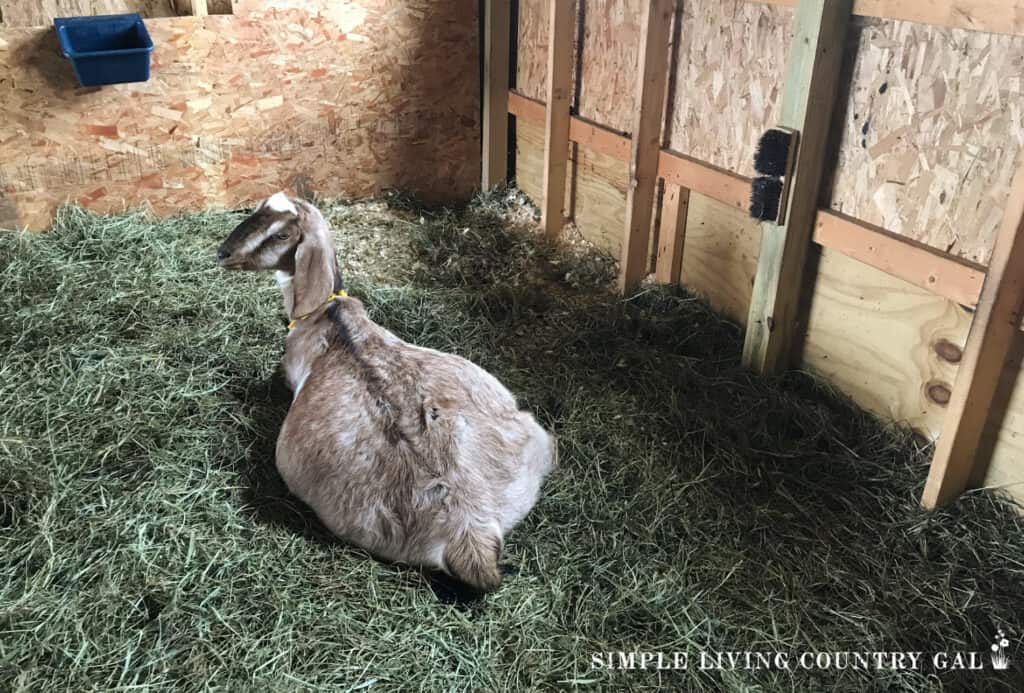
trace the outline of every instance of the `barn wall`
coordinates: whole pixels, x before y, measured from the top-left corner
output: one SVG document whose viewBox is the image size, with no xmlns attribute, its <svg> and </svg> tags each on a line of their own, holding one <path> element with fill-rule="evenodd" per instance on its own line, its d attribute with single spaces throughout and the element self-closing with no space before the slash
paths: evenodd
<svg viewBox="0 0 1024 693">
<path fill-rule="evenodd" d="M 159 213 L 200 210 L 212 205 L 235 206 L 283 188 L 331 195 L 364 196 L 388 188 L 401 188 L 435 201 L 458 201 L 471 195 L 479 180 L 479 108 L 477 3 L 473 0 L 365 0 L 343 3 L 236 0 L 234 16 L 157 18 L 146 22 L 156 46 L 149 82 L 93 88 L 79 88 L 50 28 L 1 28 L 0 38 L 0 227 L 45 228 L 58 205 L 72 200 L 103 213 L 146 203 Z"/>
<path fill-rule="evenodd" d="M 891 20 L 856 17 L 847 43 L 849 91 L 834 128 L 838 158 L 831 205 L 834 209 L 974 262 L 987 263 L 997 227 L 1008 198 L 1010 180 L 1024 141 L 1024 36 L 993 34 Z M 667 146 L 693 157 L 747 176 L 752 175 L 751 153 L 761 132 L 775 122 L 787 54 L 792 10 L 787 8 L 738 0 L 687 0 L 678 4 L 677 47 L 673 47 L 673 79 L 668 107 Z M 642 0 L 576 0 L 582 30 L 577 36 L 579 115 L 621 132 L 630 129 Z M 526 95 L 543 101 L 546 70 L 548 0 L 522 0 L 519 5 L 519 49 L 515 88 Z"/>
<path fill-rule="evenodd" d="M 192 14 L 191 0 L 0 0 L 0 24 L 9 27 L 26 27 L 50 25 L 55 17 L 84 16 L 137 12 L 146 18 L 182 16 Z M 232 0 L 207 0 L 207 9 L 210 14 L 232 14 Z"/>
<path fill-rule="evenodd" d="M 1024 86 L 1018 75 L 1024 62 L 1024 38 L 925 26 L 898 21 L 856 18 L 848 50 L 849 101 L 836 117 L 834 146 L 839 164 L 833 183 L 832 207 L 956 255 L 987 263 L 1024 137 Z M 958 304 L 833 251 L 816 251 L 818 265 L 811 312 L 802 350 L 802 366 L 826 378 L 867 409 L 936 439 L 957 369 L 940 343 L 964 347 L 972 314 Z M 760 131 L 774 123 L 789 39 L 790 9 L 735 1 L 688 0 L 681 4 L 668 107 L 666 144 L 673 149 L 743 175 L 751 175 L 750 157 Z M 741 211 L 699 194 L 690 193 L 682 282 L 707 298 L 716 309 L 742 323 L 746 320 L 759 249 L 760 228 Z M 575 146 L 568 182 L 568 208 L 583 234 L 600 246 L 618 255 L 623 230 L 628 164 Z M 583 33 L 578 113 L 616 131 L 628 130 L 635 69 L 625 58 L 636 55 L 636 33 L 623 29 L 622 40 L 633 44 L 608 51 L 592 32 Z M 1006 368 L 1000 428 L 991 432 L 994 453 L 984 480 L 1024 500 L 1024 385 L 1019 358 Z M 532 98 L 544 99 L 547 0 L 524 0 L 520 3 L 517 89 Z M 527 193 L 539 200 L 544 138 L 541 125 L 517 120 L 516 179 Z M 636 22 L 639 4 L 635 0 L 581 1 L 583 27 Z M 590 17 L 594 5 L 606 7 L 599 20 Z"/>
</svg>

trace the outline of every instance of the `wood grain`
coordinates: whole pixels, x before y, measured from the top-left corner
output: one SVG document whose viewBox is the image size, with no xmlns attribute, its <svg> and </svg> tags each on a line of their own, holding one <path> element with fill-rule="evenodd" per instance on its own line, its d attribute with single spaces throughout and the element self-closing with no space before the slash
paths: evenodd
<svg viewBox="0 0 1024 693">
<path fill-rule="evenodd" d="M 510 0 L 487 0 L 484 9 L 484 85 L 483 92 L 482 175 L 481 186 L 484 191 L 506 183 L 508 163 L 508 92 L 510 61 Z"/>
<path fill-rule="evenodd" d="M 0 227 L 42 229 L 48 225 L 57 206 L 74 200 L 100 213 L 120 211 L 127 206 L 148 206 L 160 214 L 198 211 L 213 206 L 240 206 L 279 190 L 357 197 L 401 187 L 438 202 L 455 203 L 469 198 L 480 183 L 478 79 L 479 61 L 476 4 L 461 0 L 341 3 L 303 1 L 304 8 L 266 6 L 270 0 L 252 4 L 239 3 L 237 16 L 174 17 L 146 21 L 155 44 L 150 81 L 88 89 L 79 87 L 50 27 L 0 29 Z"/>
<path fill-rule="evenodd" d="M 677 185 L 667 184 L 663 197 L 660 229 L 656 263 L 655 280 L 662 284 L 676 284 L 680 283 L 685 240 L 690 190 Z"/>
<path fill-rule="evenodd" d="M 629 167 L 630 176 L 626 205 L 626 216 L 620 263 L 619 290 L 625 294 L 633 292 L 647 273 L 651 232 L 652 210 L 655 200 L 664 105 L 668 68 L 667 59 L 673 9 L 673 0 L 652 0 L 644 6 L 642 23 L 641 50 L 637 67 L 637 88 L 631 142 L 632 146 Z"/>
<path fill-rule="evenodd" d="M 544 150 L 543 193 L 541 205 L 541 225 L 548 237 L 558 237 L 565 219 L 563 204 L 567 167 L 570 113 L 572 89 L 573 26 L 574 0 L 549 0 L 549 37 L 547 69 L 545 142 Z"/>
<path fill-rule="evenodd" d="M 801 295 L 805 283 L 806 257 L 811 241 L 821 185 L 826 163 L 828 136 L 842 62 L 844 40 L 849 19 L 850 0 L 802 0 L 795 10 L 793 37 L 783 92 L 780 125 L 799 131 L 800 141 L 796 167 L 792 178 L 785 225 L 780 226 L 768 221 L 762 225 L 762 240 L 747 326 L 743 358 L 745 365 L 760 373 L 773 373 L 788 368 L 792 359 L 792 347 L 803 327 L 798 323 Z"/>
<path fill-rule="evenodd" d="M 963 355 L 941 434 L 937 443 L 922 501 L 925 507 L 936 507 L 953 499 L 965 489 L 978 461 L 977 453 L 1007 358 L 1021 322 L 1021 311 L 1024 304 L 1024 165 L 1015 177 L 1003 224 L 999 234 Z"/>
</svg>

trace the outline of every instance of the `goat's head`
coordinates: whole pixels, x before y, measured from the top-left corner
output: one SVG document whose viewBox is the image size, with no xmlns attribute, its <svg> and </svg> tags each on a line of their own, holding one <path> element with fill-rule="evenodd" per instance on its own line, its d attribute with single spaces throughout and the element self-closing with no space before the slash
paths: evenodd
<svg viewBox="0 0 1024 693">
<path fill-rule="evenodd" d="M 236 227 L 218 249 L 217 258 L 221 267 L 231 270 L 275 270 L 294 276 L 294 313 L 304 314 L 313 310 L 334 291 L 341 286 L 333 242 L 327 222 L 314 206 L 305 202 L 290 199 L 281 191 L 261 203 L 253 213 Z"/>
</svg>

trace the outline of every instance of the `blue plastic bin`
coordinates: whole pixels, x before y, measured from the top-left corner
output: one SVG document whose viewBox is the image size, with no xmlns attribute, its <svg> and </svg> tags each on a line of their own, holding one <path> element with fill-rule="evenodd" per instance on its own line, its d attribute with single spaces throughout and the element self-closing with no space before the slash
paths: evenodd
<svg viewBox="0 0 1024 693">
<path fill-rule="evenodd" d="M 141 16 L 137 13 L 126 14 L 63 18 L 56 18 L 54 22 L 64 56 L 70 59 L 79 82 L 84 86 L 147 81 L 149 77 L 150 61 L 153 44 Z"/>
</svg>

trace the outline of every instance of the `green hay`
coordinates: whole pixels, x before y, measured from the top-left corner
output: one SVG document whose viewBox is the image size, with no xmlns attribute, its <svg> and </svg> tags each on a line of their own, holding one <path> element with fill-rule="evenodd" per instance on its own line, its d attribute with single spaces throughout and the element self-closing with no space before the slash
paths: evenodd
<svg viewBox="0 0 1024 693">
<path fill-rule="evenodd" d="M 363 298 L 375 319 L 408 340 L 468 356 L 498 375 L 559 438 L 560 462 L 535 510 L 511 536 L 504 554 L 511 571 L 502 590 L 467 609 L 441 602 L 421 573 L 378 563 L 334 541 L 286 491 L 273 469 L 273 444 L 290 397 L 276 372 L 285 333 L 278 292 L 270 276 L 221 272 L 212 263 L 213 249 L 242 215 L 213 213 L 156 220 L 137 212 L 103 218 L 69 207 L 47 235 L 0 233 L 0 681 L 15 691 L 160 689 L 279 690 L 544 690 L 574 686 L 620 690 L 1024 690 L 1024 522 L 1006 500 L 978 491 L 931 515 L 917 508 L 929 457 L 906 432 L 886 427 L 806 374 L 760 379 L 738 367 L 742 333 L 698 300 L 675 290 L 649 290 L 625 303 L 607 292 L 611 262 L 584 249 L 554 250 L 517 227 L 525 215 L 512 196 L 483 198 L 466 211 L 430 213 L 395 201 L 330 207 L 351 292 Z M 600 671 L 591 669 L 591 653 L 622 650 L 786 652 L 852 650 L 983 651 L 1000 627 L 1009 632 L 1013 662 L 1008 672 L 772 671 Z"/>
</svg>

